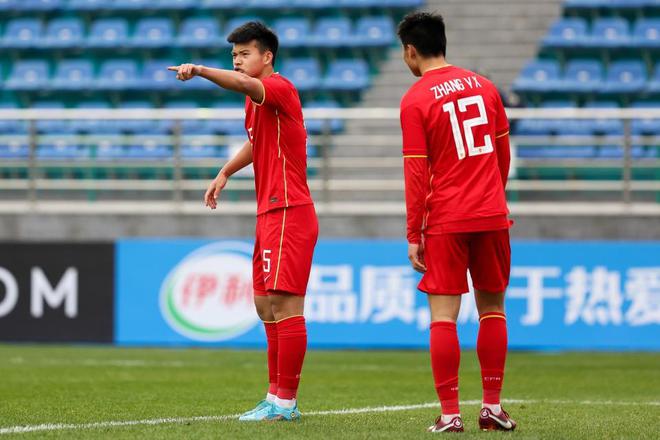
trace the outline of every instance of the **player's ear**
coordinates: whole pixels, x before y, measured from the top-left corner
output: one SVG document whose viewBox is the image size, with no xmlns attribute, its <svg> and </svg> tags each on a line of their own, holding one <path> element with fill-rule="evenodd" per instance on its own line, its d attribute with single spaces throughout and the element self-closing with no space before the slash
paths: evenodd
<svg viewBox="0 0 660 440">
<path fill-rule="evenodd" d="M 273 58 L 273 54 L 271 51 L 267 50 L 265 50 L 262 58 L 264 65 L 272 64 Z"/>
</svg>

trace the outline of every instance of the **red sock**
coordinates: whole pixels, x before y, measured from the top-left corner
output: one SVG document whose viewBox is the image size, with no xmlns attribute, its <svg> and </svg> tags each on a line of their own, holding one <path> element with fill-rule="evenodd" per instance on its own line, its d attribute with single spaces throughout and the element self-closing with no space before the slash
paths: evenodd
<svg viewBox="0 0 660 440">
<path fill-rule="evenodd" d="M 279 347 L 278 356 L 278 386 L 277 397 L 281 399 L 294 399 L 297 392 L 307 344 L 307 336 L 304 316 L 294 316 L 277 322 L 277 327 Z"/>
<path fill-rule="evenodd" d="M 436 391 L 442 407 L 442 414 L 446 415 L 459 413 L 458 389 L 458 372 L 460 360 L 460 348 L 457 333 L 456 322 L 432 322 L 430 328 L 430 344 L 431 362 Z"/>
<path fill-rule="evenodd" d="M 268 393 L 276 395 L 278 387 L 278 371 L 277 367 L 278 357 L 278 339 L 277 324 L 274 322 L 264 322 L 264 326 L 267 339 L 267 351 L 269 383 Z"/>
<path fill-rule="evenodd" d="M 499 404 L 504 372 L 507 349 L 507 336 L 506 319 L 504 313 L 492 312 L 488 312 L 480 316 L 480 324 L 477 341 L 477 352 L 481 367 L 483 392 L 483 403 L 490 404 Z"/>
</svg>

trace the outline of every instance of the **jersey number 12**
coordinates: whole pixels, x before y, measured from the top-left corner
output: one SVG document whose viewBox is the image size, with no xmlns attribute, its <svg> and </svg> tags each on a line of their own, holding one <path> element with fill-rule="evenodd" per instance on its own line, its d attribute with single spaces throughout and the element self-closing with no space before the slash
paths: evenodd
<svg viewBox="0 0 660 440">
<path fill-rule="evenodd" d="M 487 133 L 483 139 L 483 145 L 479 146 L 475 146 L 475 142 L 473 130 L 475 127 L 488 124 L 484 101 L 482 95 L 476 95 L 456 100 L 460 113 L 466 112 L 467 108 L 472 105 L 477 105 L 479 112 L 479 116 L 474 118 L 463 120 L 463 130 L 467 147 L 467 156 L 476 156 L 493 152 L 493 146 L 491 136 Z M 449 102 L 443 105 L 443 111 L 449 113 L 452 130 L 459 160 L 466 158 L 466 151 L 456 111 L 456 106 L 454 102 Z"/>
</svg>

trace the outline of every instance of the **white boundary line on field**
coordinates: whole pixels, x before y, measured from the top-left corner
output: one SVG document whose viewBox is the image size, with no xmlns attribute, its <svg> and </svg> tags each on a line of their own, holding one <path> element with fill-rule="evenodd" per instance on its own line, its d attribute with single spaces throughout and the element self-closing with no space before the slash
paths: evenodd
<svg viewBox="0 0 660 440">
<path fill-rule="evenodd" d="M 178 424 L 194 422 L 223 421 L 237 418 L 238 414 L 228 415 L 184 417 L 163 418 L 125 421 L 112 421 L 76 424 L 66 424 L 58 423 L 5 427 L 0 428 L 0 435 L 28 433 L 32 432 L 47 431 L 78 430 L 149 425 Z M 439 407 L 438 402 L 406 405 L 368 407 L 304 412 L 304 416 L 343 415 L 370 413 L 392 412 Z M 624 406 L 660 406 L 660 401 L 634 402 L 619 401 L 567 400 L 537 400 L 515 399 L 505 399 L 504 403 L 519 404 L 532 404 L 536 403 L 555 404 L 601 405 Z M 480 400 L 461 401 L 461 405 L 477 405 L 482 404 Z"/>
</svg>

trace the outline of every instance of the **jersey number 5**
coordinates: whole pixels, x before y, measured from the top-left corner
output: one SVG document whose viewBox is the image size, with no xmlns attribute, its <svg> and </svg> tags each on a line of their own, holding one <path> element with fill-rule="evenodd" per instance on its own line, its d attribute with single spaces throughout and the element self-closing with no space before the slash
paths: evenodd
<svg viewBox="0 0 660 440">
<path fill-rule="evenodd" d="M 476 156 L 493 152 L 493 146 L 491 136 L 487 133 L 483 139 L 483 145 L 479 146 L 475 146 L 475 142 L 473 130 L 475 127 L 488 124 L 484 101 L 482 95 L 476 95 L 457 100 L 458 108 L 461 113 L 465 113 L 468 106 L 477 105 L 479 112 L 479 116 L 474 118 L 463 120 L 463 130 L 467 146 L 467 156 Z M 443 111 L 449 113 L 452 130 L 459 160 L 466 158 L 466 152 L 454 102 L 449 102 L 443 105 Z"/>
</svg>

